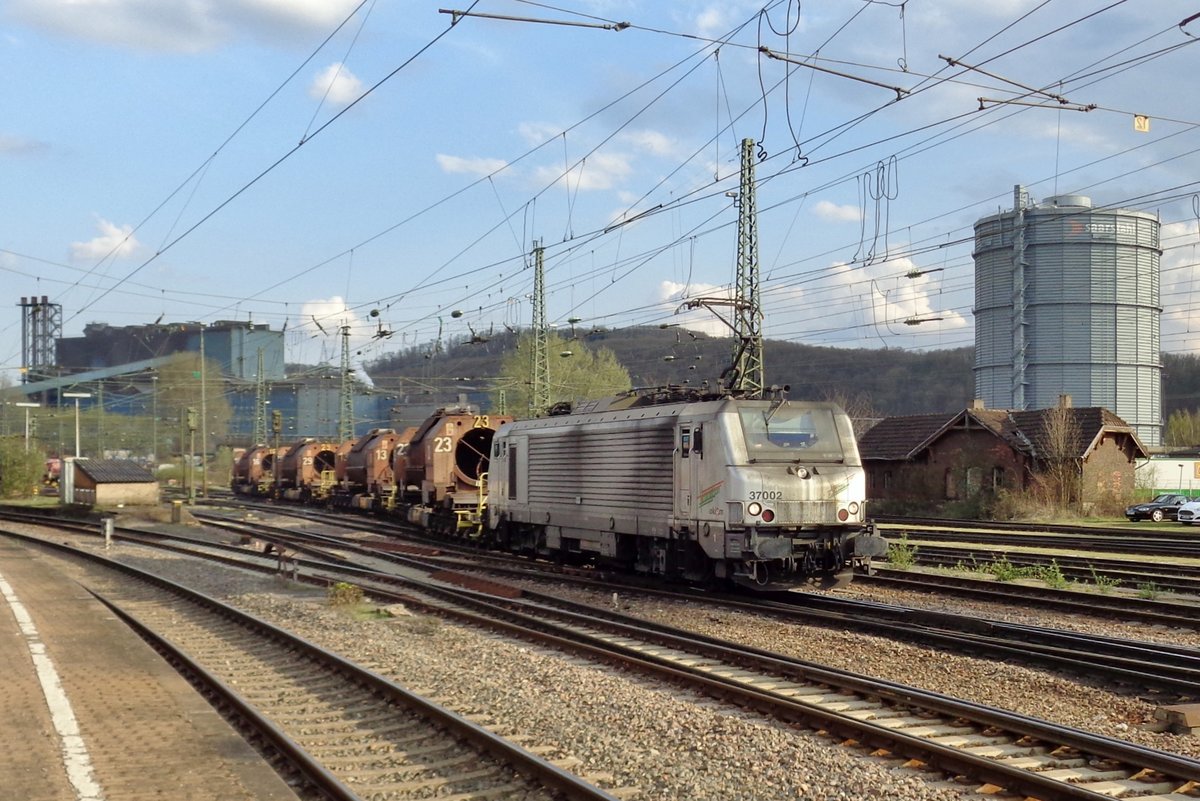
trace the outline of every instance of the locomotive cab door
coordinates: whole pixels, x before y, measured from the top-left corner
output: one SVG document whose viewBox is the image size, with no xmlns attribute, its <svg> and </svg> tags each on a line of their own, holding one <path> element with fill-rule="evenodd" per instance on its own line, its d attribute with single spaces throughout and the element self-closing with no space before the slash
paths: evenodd
<svg viewBox="0 0 1200 801">
<path fill-rule="evenodd" d="M 703 456 L 702 427 L 696 422 L 681 422 L 678 431 L 675 465 L 676 518 L 679 523 L 694 528 L 698 510 L 697 484 L 701 471 L 701 461 Z"/>
</svg>

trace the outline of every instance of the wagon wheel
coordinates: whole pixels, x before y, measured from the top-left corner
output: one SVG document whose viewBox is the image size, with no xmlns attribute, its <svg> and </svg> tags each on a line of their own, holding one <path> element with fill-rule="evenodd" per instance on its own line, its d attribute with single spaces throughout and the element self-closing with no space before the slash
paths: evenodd
<svg viewBox="0 0 1200 801">
<path fill-rule="evenodd" d="M 1152 521 L 1157 522 L 1161 522 L 1164 516 L 1163 511 L 1159 509 L 1156 509 L 1151 512 L 1150 517 Z"/>
</svg>

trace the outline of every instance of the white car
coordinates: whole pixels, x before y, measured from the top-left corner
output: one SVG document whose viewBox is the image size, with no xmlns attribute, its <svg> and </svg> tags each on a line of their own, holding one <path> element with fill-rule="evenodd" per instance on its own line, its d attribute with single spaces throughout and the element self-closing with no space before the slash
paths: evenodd
<svg viewBox="0 0 1200 801">
<path fill-rule="evenodd" d="M 1183 504 L 1178 510 L 1177 515 L 1177 520 L 1181 523 L 1187 525 L 1193 525 L 1200 521 L 1200 499 Z"/>
</svg>

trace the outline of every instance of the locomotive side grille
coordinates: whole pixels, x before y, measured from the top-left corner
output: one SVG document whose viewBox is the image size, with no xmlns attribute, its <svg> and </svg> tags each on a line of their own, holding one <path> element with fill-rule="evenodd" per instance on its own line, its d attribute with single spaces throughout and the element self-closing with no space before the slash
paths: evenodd
<svg viewBox="0 0 1200 801">
<path fill-rule="evenodd" d="M 577 431 L 568 436 L 531 437 L 528 443 L 529 503 L 567 504 L 585 508 L 600 508 L 616 511 L 627 510 L 640 514 L 655 512 L 670 514 L 673 508 L 673 427 L 662 427 L 629 430 Z"/>
</svg>

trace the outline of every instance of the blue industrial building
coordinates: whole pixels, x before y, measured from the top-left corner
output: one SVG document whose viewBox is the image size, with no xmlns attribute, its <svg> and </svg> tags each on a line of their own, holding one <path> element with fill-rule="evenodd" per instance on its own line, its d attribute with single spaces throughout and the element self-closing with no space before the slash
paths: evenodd
<svg viewBox="0 0 1200 801">
<path fill-rule="evenodd" d="M 102 405 L 106 413 L 153 416 L 166 426 L 178 421 L 163 420 L 157 401 L 160 371 L 179 353 L 204 354 L 206 364 L 219 366 L 219 374 L 203 376 L 201 394 L 210 399 L 224 398 L 232 409 L 225 436 L 211 445 L 249 446 L 254 444 L 260 387 L 266 402 L 262 407 L 268 420 L 272 411 L 281 412 L 284 439 L 303 436 L 337 437 L 341 428 L 341 369 L 324 364 L 299 377 L 286 375 L 283 331 L 271 331 L 268 325 L 234 321 L 223 321 L 211 324 L 191 322 L 118 327 L 89 323 L 83 337 L 58 338 L 55 348 L 58 364 L 42 373 L 42 380 L 26 382 L 11 390 L 47 407 L 70 407 L 77 401 L 84 410 Z M 352 385 L 353 431 L 356 437 L 373 428 L 392 426 L 392 408 L 397 398 L 355 380 Z M 195 407 L 205 402 L 198 395 Z"/>
</svg>

